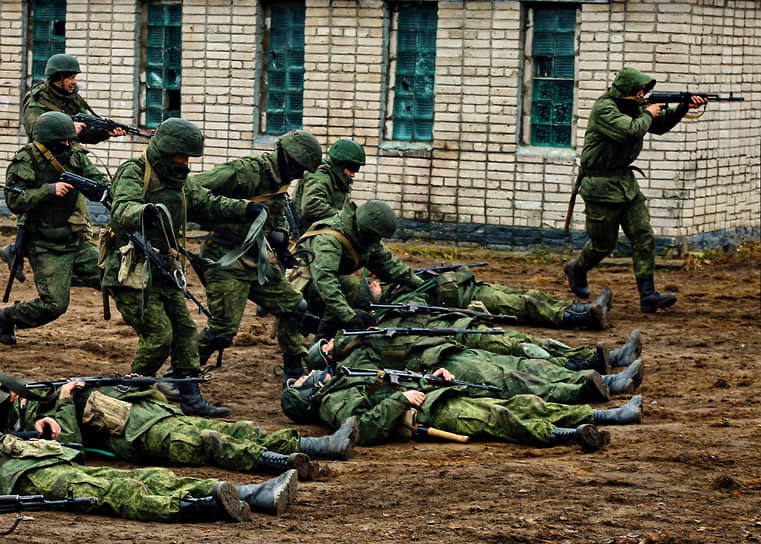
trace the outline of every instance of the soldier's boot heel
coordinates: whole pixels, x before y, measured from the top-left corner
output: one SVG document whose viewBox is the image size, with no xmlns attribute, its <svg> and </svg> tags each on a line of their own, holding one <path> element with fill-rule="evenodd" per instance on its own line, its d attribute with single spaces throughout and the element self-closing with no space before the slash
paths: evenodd
<svg viewBox="0 0 761 544">
<path fill-rule="evenodd" d="M 298 482 L 297 470 L 290 469 L 278 477 L 259 484 L 251 484 L 238 487 L 240 499 L 245 501 L 253 512 L 261 512 L 274 515 L 280 515 L 295 498 Z"/>
<path fill-rule="evenodd" d="M 320 437 L 301 437 L 299 443 L 299 449 L 311 457 L 315 458 L 345 460 L 351 457 L 358 433 L 357 422 L 356 416 L 352 416 L 345 421 L 333 434 Z"/>
<path fill-rule="evenodd" d="M 180 500 L 178 517 L 180 523 L 186 523 L 225 520 L 244 521 L 250 520 L 250 508 L 247 502 L 240 499 L 237 487 L 228 482 L 216 482 L 213 487 L 210 496 L 198 498 L 184 498 Z"/>
</svg>

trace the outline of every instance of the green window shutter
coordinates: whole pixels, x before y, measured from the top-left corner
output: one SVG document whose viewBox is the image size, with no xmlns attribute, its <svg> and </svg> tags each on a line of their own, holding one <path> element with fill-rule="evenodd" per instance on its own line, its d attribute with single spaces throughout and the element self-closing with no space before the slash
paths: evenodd
<svg viewBox="0 0 761 544">
<path fill-rule="evenodd" d="M 182 4 L 150 4 L 148 8 L 146 43 L 146 64 L 145 68 L 146 90 L 146 110 L 145 127 L 156 128 L 164 119 L 181 116 L 180 98 L 181 86 Z"/>
<path fill-rule="evenodd" d="M 267 86 L 266 109 L 267 115 L 266 134 L 283 134 L 293 129 L 300 129 L 303 125 L 304 56 L 305 42 L 304 34 L 305 18 L 305 6 L 273 6 L 271 10 L 270 41 L 267 70 Z"/>
<path fill-rule="evenodd" d="M 44 72 L 47 61 L 53 54 L 65 53 L 65 36 L 66 0 L 33 0 L 32 5 L 32 78 L 34 83 L 46 79 Z"/>
<path fill-rule="evenodd" d="M 572 139 L 572 119 L 573 107 L 575 46 L 575 30 L 576 12 L 575 8 L 536 8 L 534 14 L 533 60 L 535 68 L 533 86 L 531 124 L 531 144 L 539 146 L 570 147 Z"/>
<path fill-rule="evenodd" d="M 394 101 L 393 139 L 408 141 L 432 141 L 434 98 L 434 82 L 436 51 L 437 6 L 433 5 L 399 7 L 396 75 Z"/>
</svg>

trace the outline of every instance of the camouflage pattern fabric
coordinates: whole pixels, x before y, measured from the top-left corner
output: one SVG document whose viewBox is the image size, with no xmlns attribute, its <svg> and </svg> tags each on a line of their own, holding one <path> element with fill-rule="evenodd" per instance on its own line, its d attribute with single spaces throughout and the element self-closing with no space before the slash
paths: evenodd
<svg viewBox="0 0 761 544">
<path fill-rule="evenodd" d="M 294 206 L 298 215 L 302 230 L 307 230 L 316 221 L 333 216 L 341 210 L 349 198 L 353 180 L 344 173 L 342 164 L 336 164 L 331 158 L 326 158 L 314 173 L 308 173 L 299 181 L 294 194 Z"/>
</svg>

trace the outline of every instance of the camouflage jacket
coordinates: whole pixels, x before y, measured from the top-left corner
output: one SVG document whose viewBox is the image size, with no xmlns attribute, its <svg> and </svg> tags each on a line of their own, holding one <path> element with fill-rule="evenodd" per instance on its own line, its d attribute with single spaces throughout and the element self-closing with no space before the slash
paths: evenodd
<svg viewBox="0 0 761 544">
<path fill-rule="evenodd" d="M 331 159 L 327 158 L 314 173 L 307 173 L 297 186 L 294 196 L 294 206 L 299 217 L 299 221 L 304 231 L 318 220 L 325 219 L 334 215 L 340 211 L 348 201 L 352 186 L 352 179 L 332 163 Z"/>
</svg>

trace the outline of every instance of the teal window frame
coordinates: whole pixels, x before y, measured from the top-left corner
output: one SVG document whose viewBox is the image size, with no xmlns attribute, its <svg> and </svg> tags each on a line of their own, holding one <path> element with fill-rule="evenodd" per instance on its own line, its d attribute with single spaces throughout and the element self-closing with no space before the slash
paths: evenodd
<svg viewBox="0 0 761 544">
<path fill-rule="evenodd" d="M 145 57 L 145 128 L 155 128 L 164 120 L 171 117 L 181 117 L 182 38 L 182 3 L 152 3 L 147 5 Z"/>
<path fill-rule="evenodd" d="M 65 53 L 65 28 L 67 4 L 65 0 L 33 0 L 31 4 L 32 10 L 32 62 L 31 73 L 33 84 L 46 79 L 44 72 L 48 59 L 55 54 Z"/>
<path fill-rule="evenodd" d="M 576 7 L 535 7 L 534 12 L 534 23 L 532 56 L 534 72 L 533 76 L 531 114 L 531 146 L 572 147 L 573 112 L 575 79 L 575 53 Z"/>
<path fill-rule="evenodd" d="M 400 141 L 432 141 L 433 137 L 435 64 L 436 60 L 436 38 L 438 22 L 438 7 L 436 3 L 428 2 L 419 4 L 398 6 L 396 66 L 393 112 L 393 124 L 392 139 Z"/>
<path fill-rule="evenodd" d="M 270 6 L 269 46 L 267 53 L 266 86 L 266 134 L 281 135 L 291 130 L 303 128 L 304 65 L 305 49 L 305 4 L 283 4 Z"/>
</svg>

